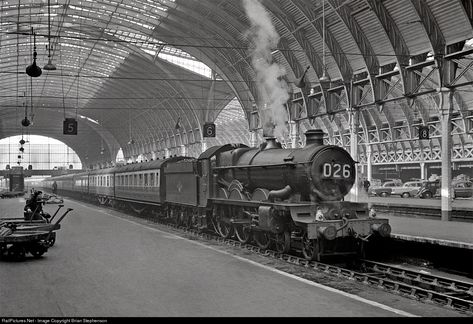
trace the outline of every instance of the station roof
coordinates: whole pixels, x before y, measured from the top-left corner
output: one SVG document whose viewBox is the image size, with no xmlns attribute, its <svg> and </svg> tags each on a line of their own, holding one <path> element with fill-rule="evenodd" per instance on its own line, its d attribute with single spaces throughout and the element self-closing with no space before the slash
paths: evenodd
<svg viewBox="0 0 473 324">
<path fill-rule="evenodd" d="M 414 152 L 440 147 L 440 105 L 448 96 L 442 96 L 438 89 L 453 90 L 453 126 L 452 145 L 467 150 L 473 146 L 472 66 L 473 6 L 469 0 L 264 0 L 260 1 L 210 0 L 49 0 L 5 0 L 0 6 L 0 137 L 29 133 L 53 137 L 71 146 L 82 159 L 87 155 L 89 163 L 114 160 L 117 151 L 121 146 L 126 156 L 200 142 L 204 122 L 220 121 L 218 144 L 248 140 L 248 129 L 265 128 L 265 112 L 273 107 L 273 85 L 260 87 L 266 72 L 274 71 L 276 80 L 287 83 L 287 106 L 293 118 L 301 121 L 301 132 L 311 128 L 322 128 L 334 142 L 347 147 L 351 108 L 359 112 L 359 134 L 361 143 L 372 144 L 373 152 L 406 151 Z M 79 121 L 78 136 L 62 135 L 62 121 L 69 116 Z M 34 42 L 37 54 L 36 63 L 42 70 L 42 76 L 32 78 L 26 75 L 25 68 L 33 63 Z M 416 130 L 419 124 L 430 125 L 432 133 L 429 142 L 418 140 Z M 179 57 L 205 73 L 197 73 L 174 63 Z M 282 122 L 284 128 L 289 117 L 281 110 L 272 119 L 273 125 Z M 48 55 L 57 70 L 44 70 Z M 25 112 L 32 125 L 21 127 Z M 306 70 L 304 87 L 297 83 Z M 269 63 L 261 70 L 257 63 L 262 61 Z M 323 74 L 331 80 L 324 83 Z M 271 70 L 274 62 L 279 70 Z"/>
</svg>

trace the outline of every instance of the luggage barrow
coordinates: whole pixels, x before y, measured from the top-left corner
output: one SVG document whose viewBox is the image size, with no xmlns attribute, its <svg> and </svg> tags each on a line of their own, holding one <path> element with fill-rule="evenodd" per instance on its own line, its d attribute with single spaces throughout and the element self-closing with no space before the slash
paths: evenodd
<svg viewBox="0 0 473 324">
<path fill-rule="evenodd" d="M 51 245 L 50 244 L 51 238 L 54 233 L 55 228 L 54 226 L 59 224 L 62 220 L 73 208 L 68 208 L 66 212 L 62 215 L 54 225 L 49 227 L 49 231 L 45 230 L 20 229 L 20 230 L 15 229 L 11 234 L 4 236 L 0 236 L 0 257 L 6 256 L 8 258 L 19 260 L 23 260 L 28 252 L 35 258 L 41 257 L 48 249 Z"/>
<path fill-rule="evenodd" d="M 42 231 L 59 230 L 60 226 L 59 221 L 53 224 L 50 223 L 55 217 L 59 211 L 65 205 L 59 204 L 58 208 L 54 214 L 50 219 L 36 220 L 26 220 L 23 218 L 1 218 L 0 221 L 4 221 L 10 223 L 15 224 L 16 228 L 16 231 Z M 54 245 L 56 237 L 56 233 L 52 232 L 49 238 L 48 242 L 50 248 Z M 68 210 L 66 213 L 70 212 Z M 61 218 L 61 221 L 64 216 Z"/>
</svg>

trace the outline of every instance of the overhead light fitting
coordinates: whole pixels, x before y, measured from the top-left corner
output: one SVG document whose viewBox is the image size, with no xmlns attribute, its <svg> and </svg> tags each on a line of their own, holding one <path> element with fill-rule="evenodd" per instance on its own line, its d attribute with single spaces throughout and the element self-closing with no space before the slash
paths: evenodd
<svg viewBox="0 0 473 324">
<path fill-rule="evenodd" d="M 323 25 L 322 28 L 323 48 L 323 73 L 321 77 L 319 78 L 319 82 L 322 83 L 327 82 L 331 82 L 331 80 L 327 73 L 325 53 L 325 0 L 323 0 L 322 3 L 322 21 Z"/>
<path fill-rule="evenodd" d="M 37 34 L 33 33 L 33 28 L 31 28 L 33 36 L 34 36 L 34 44 L 33 59 L 33 63 L 26 68 L 26 73 L 31 77 L 38 77 L 42 74 L 42 70 L 41 69 L 36 63 L 37 52 L 36 51 L 36 35 Z"/>
<path fill-rule="evenodd" d="M 44 70 L 52 71 L 50 70 L 56 70 L 56 66 L 51 62 L 51 45 L 50 41 L 51 37 L 50 31 L 51 33 L 50 15 L 51 17 L 50 10 L 50 0 L 48 0 L 48 63 L 44 66 Z"/>
<path fill-rule="evenodd" d="M 22 126 L 27 127 L 32 123 L 30 121 L 27 117 L 26 115 L 25 117 L 21 122 Z"/>
<path fill-rule="evenodd" d="M 304 88 L 306 86 L 305 79 L 304 81 L 305 77 L 305 76 L 307 72 L 310 67 L 311 66 L 307 66 L 307 67 L 303 74 L 300 78 L 295 81 L 295 86 L 299 88 Z"/>
</svg>

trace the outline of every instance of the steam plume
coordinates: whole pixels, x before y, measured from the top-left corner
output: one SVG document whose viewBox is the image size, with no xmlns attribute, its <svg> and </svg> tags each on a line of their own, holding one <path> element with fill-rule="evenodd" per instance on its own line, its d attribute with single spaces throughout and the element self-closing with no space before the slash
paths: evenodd
<svg viewBox="0 0 473 324">
<path fill-rule="evenodd" d="M 286 108 L 284 106 L 289 98 L 289 93 L 288 86 L 282 77 L 286 72 L 284 67 L 273 61 L 271 52 L 277 45 L 280 37 L 277 32 L 272 23 L 269 15 L 259 0 L 243 0 L 244 7 L 251 24 L 251 28 L 248 33 L 250 39 L 255 47 L 251 53 L 253 69 L 255 69 L 257 86 L 263 100 L 265 100 L 264 105 L 267 109 L 262 109 L 261 114 L 264 136 L 286 137 L 288 133 L 287 123 L 288 119 Z M 259 106 L 262 106 L 260 102 Z"/>
</svg>

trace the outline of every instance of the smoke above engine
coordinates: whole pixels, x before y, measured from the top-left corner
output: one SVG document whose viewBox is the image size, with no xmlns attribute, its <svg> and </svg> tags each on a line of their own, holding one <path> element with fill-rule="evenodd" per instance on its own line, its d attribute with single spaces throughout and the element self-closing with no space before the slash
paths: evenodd
<svg viewBox="0 0 473 324">
<path fill-rule="evenodd" d="M 258 105 L 260 109 L 260 117 L 262 121 L 263 132 L 263 136 L 268 137 L 272 137 L 285 138 L 288 133 L 288 115 L 285 106 L 289 98 L 289 88 L 283 77 L 286 73 L 284 67 L 273 61 L 272 52 L 277 46 L 280 37 L 272 23 L 271 18 L 259 0 L 243 0 L 243 5 L 251 25 L 247 35 L 254 47 L 250 50 L 252 65 L 256 73 L 256 82 L 261 99 Z"/>
</svg>

